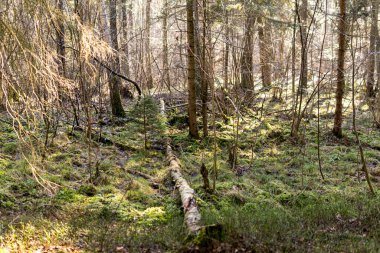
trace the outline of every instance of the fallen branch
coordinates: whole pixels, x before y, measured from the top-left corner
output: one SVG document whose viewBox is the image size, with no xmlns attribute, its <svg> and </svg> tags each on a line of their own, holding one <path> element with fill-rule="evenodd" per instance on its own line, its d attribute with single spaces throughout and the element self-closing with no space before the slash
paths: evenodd
<svg viewBox="0 0 380 253">
<path fill-rule="evenodd" d="M 155 189 L 158 189 L 159 188 L 159 184 L 156 182 L 155 181 L 153 177 L 147 174 L 143 173 L 139 171 L 128 169 L 125 170 L 130 174 L 138 176 L 143 178 L 149 181 L 150 182 L 150 186 Z"/>
<path fill-rule="evenodd" d="M 285 109 L 283 110 L 274 111 L 264 114 L 267 116 L 274 115 L 272 114 L 284 113 L 292 111 L 292 109 Z"/>
<path fill-rule="evenodd" d="M 94 60 L 101 66 L 106 69 L 112 74 L 124 80 L 133 84 L 138 92 L 139 96 L 143 95 L 142 94 L 141 88 L 139 87 L 138 83 L 117 72 L 115 71 L 110 67 L 104 63 L 100 60 L 93 56 L 92 55 L 93 60 Z M 76 52 L 78 52 L 80 51 L 74 48 L 69 46 L 65 46 L 65 48 L 68 48 Z"/>
<path fill-rule="evenodd" d="M 116 147 L 121 151 L 137 151 L 138 149 L 134 147 L 132 147 L 126 144 L 112 140 L 102 135 L 95 131 L 96 132 L 91 132 L 91 140 L 94 141 L 107 145 L 112 145 Z M 84 129 L 81 127 L 74 126 L 73 130 L 81 132 L 84 132 Z"/>
<path fill-rule="evenodd" d="M 143 173 L 139 171 L 128 169 L 126 169 L 127 172 L 131 174 L 139 176 L 145 179 L 153 181 L 154 178 L 147 174 Z"/>
<path fill-rule="evenodd" d="M 106 69 L 112 74 L 120 78 L 133 84 L 138 92 L 139 96 L 143 95 L 142 94 L 142 92 L 138 84 L 134 81 L 128 78 L 121 74 L 116 72 L 104 63 L 96 58 L 97 57 L 93 57 L 94 60 L 100 64 L 98 65 L 100 65 Z"/>
</svg>

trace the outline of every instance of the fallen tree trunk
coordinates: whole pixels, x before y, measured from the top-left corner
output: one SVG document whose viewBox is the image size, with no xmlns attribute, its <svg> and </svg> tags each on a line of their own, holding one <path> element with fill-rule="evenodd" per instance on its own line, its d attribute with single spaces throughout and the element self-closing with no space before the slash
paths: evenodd
<svg viewBox="0 0 380 253">
<path fill-rule="evenodd" d="M 193 189 L 189 185 L 182 175 L 181 172 L 181 168 L 179 163 L 176 157 L 173 152 L 168 140 L 167 145 L 166 154 L 167 152 L 167 158 L 169 162 L 169 167 L 171 175 L 179 191 L 181 197 L 182 205 L 184 212 L 184 220 L 188 229 L 190 233 L 195 234 L 200 230 L 202 226 L 200 225 L 201 219 L 201 215 L 198 208 L 195 197 L 195 193 Z"/>
<path fill-rule="evenodd" d="M 174 154 L 172 149 L 170 145 L 170 140 L 171 139 L 167 138 L 166 143 L 166 151 L 167 159 L 169 163 L 169 168 L 171 176 L 175 184 L 179 191 L 181 198 L 182 205 L 184 213 L 184 221 L 190 234 L 196 235 L 200 230 L 202 228 L 201 223 L 201 215 L 198 208 L 195 197 L 195 191 L 191 188 L 182 174 L 180 164 L 177 158 Z M 161 98 L 160 102 L 161 106 L 161 116 L 165 119 L 165 103 Z"/>
</svg>

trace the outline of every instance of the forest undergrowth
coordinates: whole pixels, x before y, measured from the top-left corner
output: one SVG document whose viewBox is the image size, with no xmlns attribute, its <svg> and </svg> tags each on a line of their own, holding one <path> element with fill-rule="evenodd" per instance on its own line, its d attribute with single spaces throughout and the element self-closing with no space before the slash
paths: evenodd
<svg viewBox="0 0 380 253">
<path fill-rule="evenodd" d="M 270 252 L 278 250 L 286 252 L 377 252 L 380 247 L 380 197 L 371 195 L 368 191 L 365 176 L 361 171 L 358 149 L 348 121 L 345 127 L 346 136 L 342 139 L 336 139 L 326 130 L 331 128 L 332 120 L 328 112 L 321 112 L 321 162 L 325 180 L 321 178 L 318 165 L 316 138 L 317 134 L 316 118 L 311 114 L 306 119 L 302 128 L 302 140 L 296 143 L 290 137 L 291 116 L 287 110 L 281 110 L 284 102 L 266 101 L 264 115 L 257 110 L 241 108 L 240 113 L 237 164 L 232 170 L 229 162 L 230 148 L 236 137 L 236 118 L 232 116 L 226 119 L 216 118 L 216 139 L 211 135 L 201 140 L 188 138 L 186 112 L 176 107 L 167 111 L 168 125 L 160 115 L 157 101 L 149 97 L 129 106 L 124 120 L 112 120 L 100 119 L 93 131 L 102 133 L 102 141 L 93 140 L 91 151 L 91 165 L 89 166 L 86 140 L 80 129 L 74 129 L 69 125 L 59 125 L 55 139 L 47 148 L 45 156 L 41 161 L 43 168 L 41 176 L 59 186 L 53 194 L 49 194 L 36 181 L 31 173 L 30 166 L 23 156 L 27 152 L 18 140 L 9 118 L 1 114 L 0 170 L 0 252 L 100 252 L 233 252 Z M 169 175 L 165 158 L 165 131 L 171 139 L 174 150 L 180 160 L 189 183 L 195 190 L 204 225 L 220 224 L 223 232 L 216 238 L 199 237 L 194 240 L 189 240 L 184 226 L 180 200 Z M 371 124 L 371 113 L 363 107 L 357 115 L 360 126 L 359 131 L 372 181 L 376 190 L 380 184 L 380 132 Z M 213 163 L 214 141 L 216 141 L 217 167 L 216 190 L 212 192 L 204 189 L 200 169 L 203 162 L 209 171 L 209 179 L 213 178 Z"/>
</svg>

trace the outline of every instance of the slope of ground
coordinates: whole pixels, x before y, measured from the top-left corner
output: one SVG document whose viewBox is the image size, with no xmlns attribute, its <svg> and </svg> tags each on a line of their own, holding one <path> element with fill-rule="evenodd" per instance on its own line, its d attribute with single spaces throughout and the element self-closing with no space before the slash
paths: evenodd
<svg viewBox="0 0 380 253">
<path fill-rule="evenodd" d="M 209 179 L 213 179 L 213 136 L 200 140 L 189 139 L 186 127 L 186 118 L 177 107 L 167 114 L 170 125 L 166 126 L 160 118 L 155 100 L 147 98 L 144 103 L 129 106 L 127 120 L 112 123 L 105 120 L 101 125 L 102 136 L 119 145 L 95 142 L 91 149 L 91 166 L 89 170 L 87 144 L 83 133 L 62 125 L 53 144 L 49 146 L 44 159 L 39 162 L 41 176 L 59 186 L 53 195 L 49 195 L 35 180 L 29 164 L 21 154 L 22 145 L 18 141 L 11 125 L 1 122 L 0 199 L 0 246 L 4 252 L 33 252 L 39 249 L 43 252 L 176 252 L 191 251 L 217 252 L 284 251 L 298 252 L 313 251 L 319 252 L 334 251 L 354 252 L 361 251 L 378 251 L 380 246 L 380 197 L 369 195 L 364 176 L 359 170 L 357 148 L 349 124 L 344 127 L 347 135 L 343 140 L 334 139 L 328 132 L 332 119 L 327 116 L 322 119 L 321 155 L 322 167 L 326 180 L 321 179 L 318 168 L 316 138 L 316 119 L 310 116 L 301 131 L 305 136 L 304 141 L 296 145 L 289 139 L 290 119 L 285 112 L 263 117 L 251 110 L 242 110 L 239 134 L 238 165 L 233 171 L 228 163 L 229 151 L 235 136 L 235 122 L 233 116 L 227 121 L 217 119 L 217 167 L 218 173 L 215 193 L 204 191 L 200 169 L 202 161 L 209 170 Z M 163 146 L 163 129 L 167 127 L 174 149 L 182 163 L 186 177 L 197 194 L 204 225 L 221 224 L 224 232 L 219 240 L 196 237 L 197 246 L 187 240 L 179 198 L 173 186 L 167 170 Z M 375 188 L 380 187 L 380 131 L 371 127 L 369 112 L 361 112 L 360 116 L 360 133 Z M 265 107 L 275 111 L 282 106 L 277 103 L 267 101 Z M 101 131 L 97 125 L 94 131 Z M 144 110 L 146 114 L 144 125 Z"/>
</svg>

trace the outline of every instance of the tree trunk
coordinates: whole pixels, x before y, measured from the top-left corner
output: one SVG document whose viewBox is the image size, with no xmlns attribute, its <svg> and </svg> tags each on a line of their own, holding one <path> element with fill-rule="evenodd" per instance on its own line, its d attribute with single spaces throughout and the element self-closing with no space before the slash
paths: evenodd
<svg viewBox="0 0 380 253">
<path fill-rule="evenodd" d="M 168 14 L 169 16 L 168 9 L 168 0 L 165 0 L 163 10 L 163 80 L 165 84 L 169 91 L 170 93 L 171 91 L 171 85 L 169 67 L 169 59 L 168 40 Z"/>
<path fill-rule="evenodd" d="M 122 14 L 122 32 L 123 36 L 122 41 L 123 41 L 122 46 L 125 59 L 125 61 L 121 64 L 125 66 L 124 71 L 126 76 L 130 78 L 130 73 L 129 60 L 130 62 L 129 53 L 129 47 L 128 43 L 129 35 L 128 19 L 127 6 L 127 0 L 122 0 L 121 10 Z M 133 97 L 133 95 L 127 86 L 122 86 L 121 88 L 120 86 L 121 93 L 124 97 L 131 98 Z M 130 15 L 129 18 L 133 18 Z"/>
<path fill-rule="evenodd" d="M 133 1 L 130 1 L 129 5 L 128 6 L 127 12 L 128 22 L 128 27 L 130 39 L 131 38 L 135 36 L 134 31 L 134 22 L 133 5 Z M 133 47 L 133 43 L 129 49 L 129 50 L 132 56 Z M 131 70 L 135 70 L 133 68 L 133 65 L 130 65 L 130 67 L 131 74 L 135 74 Z M 136 42 L 135 44 L 137 44 Z M 134 53 L 136 53 L 135 51 Z"/>
<path fill-rule="evenodd" d="M 122 41 L 123 41 L 122 46 L 125 59 L 124 66 L 125 64 L 125 75 L 129 77 L 130 76 L 129 59 L 129 47 L 128 43 L 129 35 L 128 18 L 132 18 L 130 17 L 128 17 L 127 8 L 127 0 L 122 0 L 121 10 L 122 14 L 122 32 L 123 36 Z"/>
<path fill-rule="evenodd" d="M 337 71 L 337 76 L 336 99 L 336 103 L 334 123 L 333 134 L 337 137 L 341 138 L 343 135 L 342 131 L 343 111 L 343 100 L 345 84 L 345 74 L 344 70 L 345 66 L 346 37 L 346 0 L 339 0 L 339 8 L 340 8 L 338 29 L 339 33 L 339 44 L 337 64 L 338 64 Z"/>
<path fill-rule="evenodd" d="M 117 19 L 116 0 L 109 0 L 110 22 L 110 34 L 111 44 L 113 48 L 118 54 L 113 58 L 113 63 L 112 65 L 114 70 L 118 73 L 120 73 L 120 61 L 118 52 L 119 50 L 118 42 Z M 117 117 L 124 117 L 125 113 L 121 102 L 120 89 L 121 80 L 115 75 L 110 75 L 109 78 L 110 100 L 111 102 L 112 114 Z"/>
<path fill-rule="evenodd" d="M 376 126 L 379 128 L 380 128 L 380 91 L 378 91 L 376 98 L 376 100 L 373 107 L 374 118 Z"/>
<path fill-rule="evenodd" d="M 196 95 L 197 99 L 202 99 L 202 80 L 203 76 L 202 61 L 201 59 L 202 55 L 202 43 L 200 22 L 200 14 L 202 15 L 201 10 L 202 12 L 202 8 L 198 8 L 200 7 L 199 2 L 201 0 L 193 0 L 194 26 L 194 33 L 195 49 L 194 53 L 195 59 L 195 67 L 196 79 L 195 83 L 196 87 L 195 89 L 196 91 Z"/>
<path fill-rule="evenodd" d="M 229 23 L 229 12 L 227 9 L 225 12 L 225 45 L 224 60 L 224 64 L 223 68 L 224 72 L 224 78 L 223 76 L 224 82 L 224 86 L 227 90 L 228 86 L 229 77 L 228 79 L 229 58 L 230 46 L 229 36 L 230 32 Z"/>
<path fill-rule="evenodd" d="M 64 23 L 60 20 L 58 24 L 56 32 L 57 42 L 57 51 L 59 62 L 58 67 L 59 73 L 61 76 L 65 76 L 66 71 L 65 44 L 65 30 Z M 62 13 L 64 8 L 63 4 L 63 0 L 58 0 L 57 7 Z"/>
<path fill-rule="evenodd" d="M 6 89 L 5 83 L 3 83 L 3 75 L 4 75 L 2 71 L 0 71 L 0 100 L 1 98 L 0 103 L 0 111 L 4 111 L 6 108 L 6 98 L 7 100 L 5 93 L 4 95 L 3 89 Z"/>
<path fill-rule="evenodd" d="M 375 87 L 375 72 L 376 46 L 377 42 L 376 42 L 378 35 L 378 20 L 377 22 L 378 14 L 378 0 L 372 0 L 372 5 L 371 16 L 372 20 L 370 34 L 370 42 L 368 56 L 367 71 L 366 94 L 368 98 L 374 98 L 375 96 L 374 85 Z"/>
<path fill-rule="evenodd" d="M 203 30 L 202 37 L 202 46 L 201 69 L 201 89 L 202 111 L 203 134 L 203 138 L 208 136 L 208 114 L 207 110 L 208 94 L 208 75 L 210 75 L 211 74 L 209 70 L 209 59 L 206 59 L 206 54 L 207 56 L 209 55 L 205 52 L 208 52 L 208 46 L 206 42 L 206 37 L 210 36 L 209 35 L 208 31 L 207 10 L 207 5 L 206 0 L 203 0 L 203 21 L 202 25 Z"/>
<path fill-rule="evenodd" d="M 307 0 L 302 0 L 302 4 L 301 8 L 299 8 L 296 0 L 296 14 L 298 14 L 298 21 L 301 25 L 300 26 L 300 31 L 301 53 L 301 66 L 299 84 L 294 102 L 294 107 L 293 118 L 292 123 L 291 136 L 296 139 L 298 138 L 298 133 L 301 122 L 303 117 L 302 112 L 302 107 L 304 96 L 307 90 L 307 80 L 308 70 L 307 55 L 308 51 L 307 46 L 308 42 L 307 27 Z"/>
<path fill-rule="evenodd" d="M 196 115 L 196 95 L 195 84 L 196 80 L 195 65 L 195 48 L 194 25 L 194 4 L 193 0 L 187 0 L 187 28 L 188 50 L 188 103 L 189 125 L 189 132 L 190 136 L 195 138 L 199 138 Z"/>
<path fill-rule="evenodd" d="M 56 41 L 58 61 L 58 71 L 60 76 L 65 77 L 66 73 L 66 62 L 65 41 L 65 28 L 64 24 L 62 20 L 59 20 L 56 29 Z M 63 88 L 61 83 L 58 84 L 58 88 L 59 94 L 58 92 L 60 104 L 61 103 L 65 100 L 64 95 L 66 93 Z M 63 13 L 64 9 L 63 0 L 58 0 L 57 5 L 58 10 Z"/>
<path fill-rule="evenodd" d="M 101 0 L 102 18 L 100 18 L 101 24 L 103 30 L 103 34 L 106 42 L 108 42 L 110 45 L 111 43 L 111 37 L 109 23 L 110 18 L 107 11 L 107 7 L 106 0 Z"/>
<path fill-rule="evenodd" d="M 150 89 L 153 88 L 153 78 L 152 71 L 151 52 L 150 40 L 151 28 L 151 4 L 152 0 L 147 0 L 146 5 L 146 25 L 145 30 L 146 28 L 145 39 L 145 53 L 146 61 L 145 59 L 146 67 L 146 87 Z"/>
<path fill-rule="evenodd" d="M 293 26 L 292 37 L 292 68 L 291 66 L 292 72 L 292 100 L 294 104 L 295 102 L 296 95 L 295 92 L 295 78 L 296 74 L 295 70 L 296 54 L 296 25 Z M 297 21 L 297 4 L 296 4 L 294 13 L 293 22 L 295 25 Z"/>
<path fill-rule="evenodd" d="M 270 87 L 272 83 L 272 70 L 270 60 L 271 62 L 271 52 L 269 47 L 270 43 L 269 39 L 268 34 L 269 27 L 265 24 L 265 20 L 263 20 L 261 16 L 259 17 L 258 18 L 258 33 L 259 37 L 260 57 L 260 61 L 262 77 L 262 83 L 263 87 Z"/>
<path fill-rule="evenodd" d="M 300 35 L 301 41 L 302 52 L 301 65 L 301 87 L 300 92 L 303 92 L 307 90 L 308 74 L 308 49 L 307 51 L 308 43 L 308 36 L 307 31 L 308 23 L 307 25 L 308 17 L 308 11 L 307 13 L 308 5 L 308 0 L 302 0 L 302 4 L 300 8 L 300 18 L 302 23 L 301 24 L 300 30 L 301 36 Z"/>
<path fill-rule="evenodd" d="M 253 28 L 255 23 L 255 19 L 252 14 L 248 12 L 247 15 L 245 27 L 244 42 L 244 46 L 242 55 L 241 60 L 241 87 L 246 90 L 247 89 L 254 89 L 253 72 L 252 74 L 253 68 Z"/>
<path fill-rule="evenodd" d="M 377 54 L 375 58 L 376 63 L 377 77 L 376 86 L 374 88 L 374 93 L 376 94 L 378 91 L 380 87 L 380 56 L 378 55 Z M 380 52 L 380 38 L 378 30 L 376 33 L 376 52 Z"/>
</svg>

